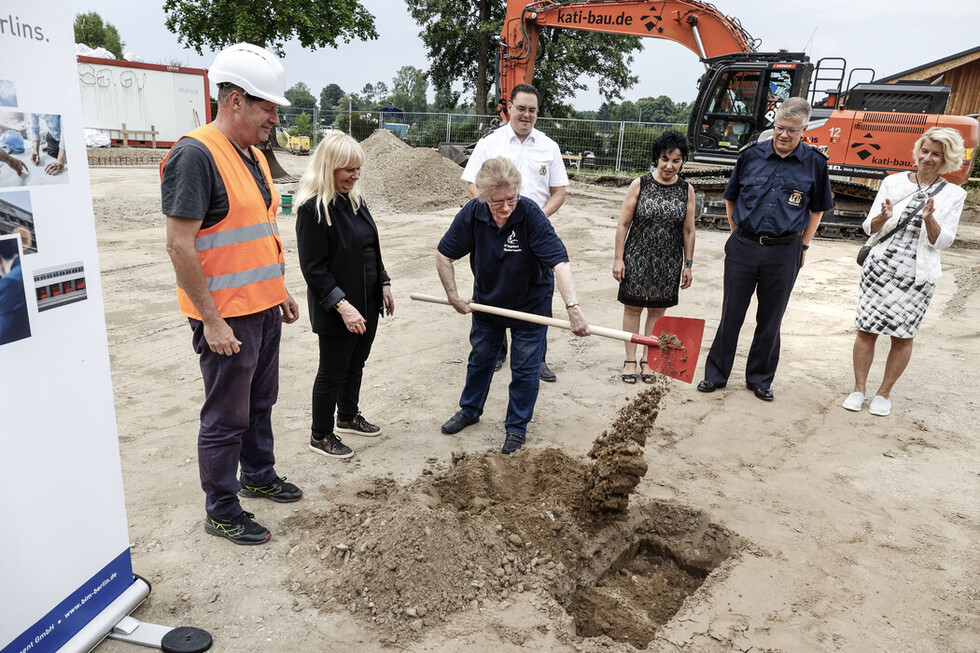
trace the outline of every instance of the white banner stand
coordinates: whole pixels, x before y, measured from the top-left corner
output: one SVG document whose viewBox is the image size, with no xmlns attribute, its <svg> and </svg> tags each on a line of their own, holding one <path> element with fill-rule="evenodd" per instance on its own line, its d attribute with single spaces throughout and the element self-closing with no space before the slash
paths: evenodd
<svg viewBox="0 0 980 653">
<path fill-rule="evenodd" d="M 128 616 L 148 595 L 151 586 L 132 572 L 95 234 L 72 25 L 73 17 L 68 0 L 0 0 L 0 279 L 0 458 L 5 466 L 0 491 L 0 653 L 88 652 L 107 636 L 178 653 L 205 651 L 212 645 L 209 633 L 193 628 L 168 628 L 141 623 Z"/>
</svg>

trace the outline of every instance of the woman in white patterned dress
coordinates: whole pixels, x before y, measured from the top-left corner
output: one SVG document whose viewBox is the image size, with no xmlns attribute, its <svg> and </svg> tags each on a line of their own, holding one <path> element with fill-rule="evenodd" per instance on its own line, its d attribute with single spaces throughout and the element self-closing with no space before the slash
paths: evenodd
<svg viewBox="0 0 980 653">
<path fill-rule="evenodd" d="M 847 410 L 860 411 L 865 401 L 866 384 L 879 334 L 890 336 L 891 342 L 882 381 L 869 406 L 869 413 L 879 416 L 889 415 L 891 408 L 890 391 L 909 364 L 914 338 L 932 298 L 941 270 L 939 251 L 952 245 L 966 195 L 963 189 L 942 179 L 940 175 L 959 169 L 963 160 L 964 144 L 961 136 L 955 129 L 934 127 L 925 132 L 916 143 L 913 153 L 917 168 L 916 172 L 893 174 L 882 181 L 874 205 L 882 209 L 864 221 L 863 228 L 872 237 L 868 242 L 873 246 L 863 265 L 855 324 L 857 332 L 853 349 L 854 389 L 842 404 Z"/>
</svg>

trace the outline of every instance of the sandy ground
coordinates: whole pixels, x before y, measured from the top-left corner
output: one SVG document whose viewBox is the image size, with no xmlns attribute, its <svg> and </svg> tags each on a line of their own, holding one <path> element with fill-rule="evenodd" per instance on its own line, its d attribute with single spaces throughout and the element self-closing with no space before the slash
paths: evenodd
<svg viewBox="0 0 980 653">
<path fill-rule="evenodd" d="M 852 321 L 858 281 L 855 242 L 817 241 L 811 248 L 783 326 L 782 360 L 771 403 L 760 402 L 739 383 L 751 327 L 746 330 L 730 387 L 708 396 L 677 382 L 668 396 L 644 454 L 650 467 L 630 505 L 661 501 L 698 511 L 748 542 L 709 577 L 649 645 L 656 651 L 980 651 L 980 448 L 976 431 L 980 320 L 980 226 L 964 224 L 960 238 L 973 246 L 944 253 L 944 272 L 907 372 L 893 393 L 893 415 L 883 419 L 839 407 L 851 386 Z M 216 651 L 377 650 L 393 644 L 338 597 L 335 610 L 317 610 L 288 579 L 305 533 L 296 531 L 304 514 L 351 502 L 377 478 L 403 486 L 448 468 L 452 451 L 483 452 L 502 445 L 507 377 L 493 386 L 484 420 L 455 437 L 440 434 L 439 425 L 455 411 L 465 369 L 467 320 L 445 307 L 409 301 L 409 292 L 440 293 L 433 257 L 435 244 L 454 215 L 454 207 L 426 214 L 376 214 L 396 302 L 395 317 L 383 321 L 363 380 L 362 411 L 385 429 L 381 438 L 345 438 L 358 454 L 349 462 L 328 461 L 308 451 L 310 390 L 316 364 L 316 342 L 305 317 L 283 331 L 280 399 L 274 415 L 279 472 L 305 489 L 304 501 L 289 506 L 249 499 L 246 505 L 275 535 L 264 547 L 238 547 L 205 534 L 195 446 L 202 386 L 186 322 L 177 314 L 172 269 L 166 255 L 155 168 L 93 168 L 92 179 L 134 569 L 154 586 L 151 595 L 133 616 L 153 623 L 200 626 L 214 634 Z M 542 386 L 527 445 L 583 458 L 623 405 L 641 389 L 620 383 L 621 342 L 551 330 L 548 359 L 559 380 Z M 525 590 L 433 622 L 393 646 L 410 651 L 633 650 L 628 644 L 575 637 L 573 622 L 552 596 L 532 583 Z M 579 297 L 589 322 L 618 328 L 622 317 L 611 272 L 614 226 L 623 191 L 575 185 L 553 223 L 570 251 Z M 698 232 L 694 282 L 672 314 L 706 319 L 705 352 L 720 315 L 723 233 Z M 292 215 L 282 217 L 290 290 L 305 308 L 305 287 L 297 265 Z M 301 171 L 308 159 L 284 156 L 286 169 Z M 468 266 L 456 266 L 461 288 L 467 286 Z M 101 651 L 132 650 L 118 642 L 105 642 Z M 872 384 L 880 378 L 883 360 L 872 371 Z"/>
</svg>

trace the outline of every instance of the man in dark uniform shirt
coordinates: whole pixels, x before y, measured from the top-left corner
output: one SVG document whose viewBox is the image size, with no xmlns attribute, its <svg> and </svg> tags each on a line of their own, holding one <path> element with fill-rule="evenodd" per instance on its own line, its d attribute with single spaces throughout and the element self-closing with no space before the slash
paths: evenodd
<svg viewBox="0 0 980 653">
<path fill-rule="evenodd" d="M 753 293 L 758 297 L 757 323 L 746 365 L 746 384 L 760 400 L 773 401 L 771 386 L 779 360 L 781 322 L 800 268 L 824 212 L 832 208 L 832 196 L 826 157 L 814 148 L 800 142 L 811 111 L 810 105 L 801 98 L 789 98 L 776 111 L 772 141 L 759 142 L 742 150 L 724 194 L 732 234 L 725 246 L 724 291 L 721 320 L 706 361 L 704 380 L 697 385 L 700 392 L 710 392 L 726 386 L 732 369 L 740 330 Z"/>
</svg>

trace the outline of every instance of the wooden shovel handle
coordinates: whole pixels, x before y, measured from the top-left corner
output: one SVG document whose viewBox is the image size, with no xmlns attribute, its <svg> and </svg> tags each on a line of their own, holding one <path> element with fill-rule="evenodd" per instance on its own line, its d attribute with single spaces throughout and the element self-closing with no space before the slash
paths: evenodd
<svg viewBox="0 0 980 653">
<path fill-rule="evenodd" d="M 551 318 L 514 310 L 479 304 L 472 301 L 468 304 L 471 310 L 529 322 L 571 330 L 570 321 L 555 318 Z M 644 336 L 606 327 L 589 325 L 590 332 L 594 335 L 655 347 L 659 346 L 657 338 Z M 414 300 L 447 305 L 452 305 L 447 299 L 439 297 L 417 293 L 411 293 L 410 297 Z"/>
</svg>

